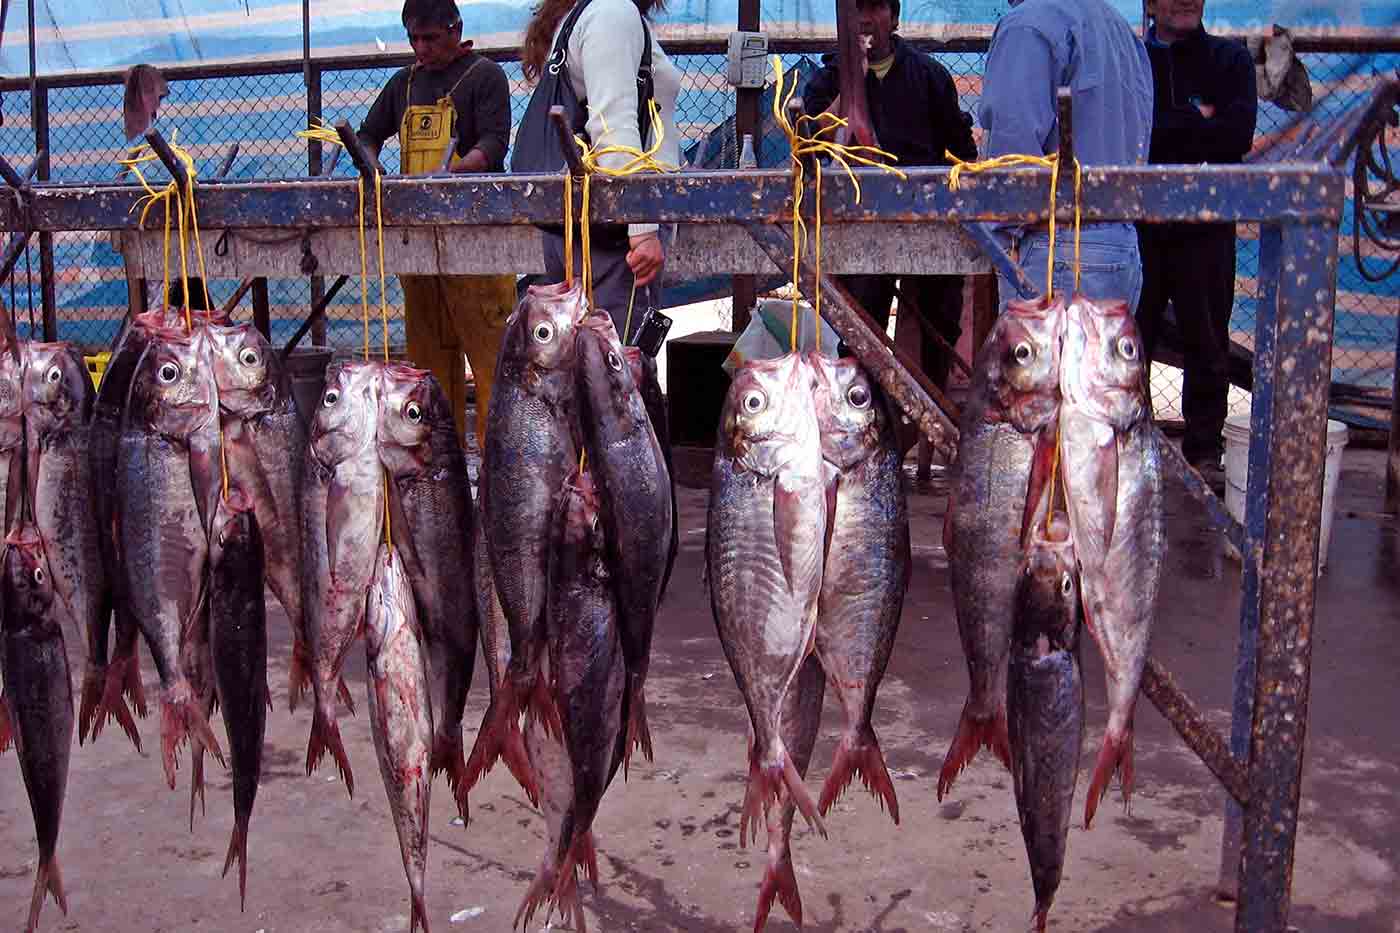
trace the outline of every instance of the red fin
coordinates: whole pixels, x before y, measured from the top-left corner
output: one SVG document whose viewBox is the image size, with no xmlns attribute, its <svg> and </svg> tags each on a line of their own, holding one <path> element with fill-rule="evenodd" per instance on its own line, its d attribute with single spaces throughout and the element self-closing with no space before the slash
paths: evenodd
<svg viewBox="0 0 1400 933">
<path fill-rule="evenodd" d="M 507 766 L 533 805 L 538 805 L 539 789 L 525 746 L 519 723 L 519 704 L 514 685 L 508 677 L 498 687 L 496 695 L 489 704 L 466 764 L 464 786 L 468 791 L 501 758 Z"/>
<path fill-rule="evenodd" d="M 652 743 L 646 713 L 645 684 L 637 684 L 634 688 L 628 704 L 629 715 L 628 732 L 624 753 L 624 780 L 629 776 L 631 756 L 634 748 L 639 748 L 649 764 L 654 761 Z"/>
<path fill-rule="evenodd" d="M 746 847 L 748 838 L 756 839 L 758 825 L 766 825 L 765 814 L 769 806 L 778 799 L 782 787 L 785 783 L 794 802 L 808 824 L 826 838 L 827 833 L 817 809 L 786 751 L 782 750 L 781 763 L 766 768 L 761 766 L 756 749 L 750 756 L 750 773 L 741 816 L 740 833 L 740 846 Z"/>
<path fill-rule="evenodd" d="M 562 741 L 563 735 L 560 713 L 552 691 L 544 677 L 536 677 L 525 710 L 527 721 L 532 720 L 538 722 L 546 734 Z"/>
<path fill-rule="evenodd" d="M 825 839 L 828 834 L 823 822 L 801 776 L 797 771 L 790 756 L 785 751 L 783 759 L 783 778 L 795 804 L 810 828 L 814 829 Z"/>
<path fill-rule="evenodd" d="M 192 770 L 191 775 L 189 818 L 190 832 L 194 831 L 195 811 L 196 799 L 199 803 L 201 815 L 207 815 L 205 799 L 204 762 L 204 747 L 199 738 L 195 737 L 191 741 Z"/>
<path fill-rule="evenodd" d="M 854 778 L 859 775 L 865 788 L 875 796 L 882 809 L 888 811 L 895 824 L 899 825 L 899 811 L 897 797 L 877 738 L 872 730 L 867 729 L 865 734 L 856 736 L 844 735 L 838 744 L 833 760 L 831 772 L 824 786 L 819 802 L 819 811 L 824 817 Z"/>
<path fill-rule="evenodd" d="M 294 640 L 290 659 L 288 681 L 288 712 L 295 712 L 302 698 L 311 687 L 311 667 L 309 651 L 302 641 Z"/>
<path fill-rule="evenodd" d="M 46 894 L 51 895 L 63 914 L 67 915 L 68 909 L 62 883 L 61 871 L 55 854 L 46 861 L 42 860 L 37 867 L 28 920 L 27 931 L 33 931 L 37 929 L 38 920 Z"/>
<path fill-rule="evenodd" d="M 319 707 L 313 714 L 313 721 L 307 749 L 306 771 L 308 775 L 316 769 L 327 751 L 331 753 L 349 795 L 353 798 L 353 773 L 343 745 L 337 723 L 334 718 L 326 716 Z"/>
<path fill-rule="evenodd" d="M 553 889 L 549 896 L 552 910 L 557 910 L 561 918 L 572 924 L 574 930 L 580 933 L 586 933 L 587 927 L 582 909 L 577 876 L 578 865 L 574 858 L 580 853 L 572 848 L 557 876 Z M 547 914 L 546 925 L 549 919 Z"/>
<path fill-rule="evenodd" d="M 149 712 L 142 680 L 139 655 L 134 646 L 131 654 L 125 658 L 124 669 L 118 668 L 121 678 L 121 693 L 135 710 L 138 717 L 143 719 L 147 717 Z M 109 665 L 109 672 L 118 665 Z"/>
<path fill-rule="evenodd" d="M 596 889 L 599 881 L 599 872 L 597 860 L 596 842 L 591 830 L 575 840 L 573 856 L 576 863 L 582 867 L 586 876 Z"/>
<path fill-rule="evenodd" d="M 542 906 L 547 907 L 546 923 L 551 913 L 555 892 L 554 877 L 542 869 L 536 876 L 522 901 L 512 924 L 512 928 L 518 928 L 522 922 L 529 929 L 536 911 Z"/>
<path fill-rule="evenodd" d="M 1033 930 L 1037 933 L 1043 933 L 1047 930 L 1049 905 L 1037 908 L 1032 918 Z"/>
<path fill-rule="evenodd" d="M 424 933 L 429 933 L 429 927 L 426 908 L 423 897 L 421 893 L 411 893 L 410 933 L 414 933 L 420 925 Z"/>
<path fill-rule="evenodd" d="M 0 754 L 8 749 L 12 743 L 13 735 L 13 730 L 9 712 L 8 702 L 4 693 L 0 693 Z"/>
<path fill-rule="evenodd" d="M 467 773 L 463 748 L 460 736 L 448 737 L 439 735 L 435 737 L 430 767 L 430 774 L 446 773 L 449 786 L 456 802 L 459 815 L 465 824 L 469 822 L 468 809 L 468 786 L 466 782 Z"/>
<path fill-rule="evenodd" d="M 105 722 L 106 717 L 102 710 L 102 697 L 107 674 L 105 665 L 99 666 L 89 663 L 85 669 L 82 682 L 78 718 L 78 739 L 81 747 L 85 743 L 90 733 L 93 740 L 97 738 Z"/>
<path fill-rule="evenodd" d="M 956 778 L 982 748 L 988 748 L 1010 769 L 1009 737 L 1005 706 L 1003 702 L 991 719 L 973 719 L 965 706 L 959 722 L 957 731 L 946 755 L 939 777 L 937 797 L 940 802 L 951 788 Z"/>
<path fill-rule="evenodd" d="M 231 836 L 225 863 L 221 877 L 226 877 L 230 868 L 236 859 L 239 864 L 240 911 L 246 911 L 247 848 L 247 825 L 236 820 Z"/>
<path fill-rule="evenodd" d="M 337 687 L 337 697 L 344 705 L 352 716 L 356 715 L 356 709 L 353 697 L 343 677 L 338 678 Z"/>
<path fill-rule="evenodd" d="M 116 664 L 107 667 L 102 685 L 92 737 L 95 741 L 105 722 L 109 718 L 116 721 L 139 752 L 143 751 L 139 733 L 131 713 L 123 696 L 124 682 L 129 669 L 128 663 L 124 660 Z M 85 692 L 88 684 L 84 682 Z"/>
<path fill-rule="evenodd" d="M 1090 827 L 1099 803 L 1106 792 L 1114 774 L 1119 773 L 1126 808 L 1130 800 L 1134 776 L 1133 751 L 1133 728 L 1131 722 L 1123 735 L 1115 737 L 1107 731 L 1095 767 L 1086 800 L 1085 815 L 1085 829 Z"/>
<path fill-rule="evenodd" d="M 784 908 L 799 930 L 803 924 L 803 914 L 801 900 L 790 854 L 786 854 L 775 864 L 769 864 L 760 888 L 753 933 L 761 933 L 765 926 L 775 898 Z"/>
</svg>

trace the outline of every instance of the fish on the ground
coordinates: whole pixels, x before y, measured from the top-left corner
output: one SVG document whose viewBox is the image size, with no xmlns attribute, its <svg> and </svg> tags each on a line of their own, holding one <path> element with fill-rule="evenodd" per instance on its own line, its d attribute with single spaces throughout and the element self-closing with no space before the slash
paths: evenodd
<svg viewBox="0 0 1400 933">
<path fill-rule="evenodd" d="M 289 381 L 277 353 L 264 336 L 250 323 L 208 328 L 215 349 L 213 364 L 218 391 L 226 461 L 231 481 L 249 495 L 265 550 L 266 581 L 286 613 L 293 635 L 288 688 L 288 708 L 294 711 L 311 678 L 311 660 L 302 605 L 300 492 L 307 440 L 305 424 L 296 408 Z"/>
<path fill-rule="evenodd" d="M 208 538 L 198 497 L 203 494 L 194 473 L 191 436 L 207 433 L 210 422 L 216 422 L 216 396 L 212 376 L 201 355 L 202 338 L 173 331 L 154 332 L 134 375 L 117 457 L 115 512 L 125 602 L 147 640 L 162 686 L 162 759 L 167 782 L 174 788 L 177 751 L 186 738 L 194 734 L 223 762 L 221 747 L 208 724 L 203 701 L 188 678 L 190 647 L 207 619 L 206 582 Z"/>
<path fill-rule="evenodd" d="M 740 843 L 745 844 L 786 785 L 803 817 L 825 835 L 824 825 L 784 742 L 780 728 L 784 699 L 812 647 L 821 585 L 827 517 L 826 488 L 814 397 L 816 375 L 801 356 L 795 353 L 778 358 L 751 361 L 735 372 L 722 410 L 713 468 L 706 548 L 711 603 L 722 647 L 746 702 L 753 730 L 748 779 L 740 825 Z"/>
<path fill-rule="evenodd" d="M 898 801 L 872 721 L 875 699 L 894 644 L 911 569 L 908 510 L 900 470 L 901 457 L 892 410 L 865 370 L 854 359 L 833 359 L 813 352 L 808 359 L 821 378 L 816 404 L 823 456 L 827 464 L 828 539 L 816 628 L 815 649 L 845 716 L 845 724 L 818 807 L 824 816 L 848 784 L 858 776 L 898 825 Z"/>
<path fill-rule="evenodd" d="M 555 886 L 548 896 L 564 916 L 578 915 L 577 867 L 588 869 L 597 860 L 592 825 L 626 742 L 624 712 L 629 699 L 627 659 L 621 643 L 620 611 L 600 513 L 603 507 L 590 472 L 576 472 L 568 479 L 553 526 L 549 572 L 548 638 L 550 679 L 561 718 L 563 739 L 570 765 L 572 799 L 563 814 L 553 860 L 557 867 Z M 544 897 L 546 892 L 533 889 L 528 897 Z"/>
<path fill-rule="evenodd" d="M 429 928 L 424 898 L 431 777 L 429 770 L 434 734 L 429 678 L 421 647 L 421 631 L 407 573 L 395 547 L 380 543 L 365 610 L 365 637 L 369 688 L 369 716 L 376 753 L 398 838 L 411 899 L 410 931 Z"/>
<path fill-rule="evenodd" d="M 53 575 L 37 528 L 31 524 L 18 524 L 5 540 L 0 579 L 0 662 L 8 700 L 10 723 L 35 827 L 39 853 L 26 930 L 34 932 L 45 897 L 51 895 L 65 915 L 68 907 L 56 851 L 66 789 L 74 721 L 72 687 L 62 629 L 66 612 L 53 586 Z"/>
<path fill-rule="evenodd" d="M 349 649 L 364 627 L 365 597 L 373 578 L 384 519 L 384 473 L 375 447 L 382 364 L 368 361 L 347 361 L 330 367 L 320 405 L 312 421 L 302 486 L 303 604 L 309 647 L 312 653 L 315 708 L 307 753 L 307 774 L 315 769 L 327 751 L 331 754 L 351 796 L 354 788 L 353 774 L 336 722 L 336 696 L 354 709 L 340 674 Z"/>
<path fill-rule="evenodd" d="M 1126 805 L 1133 789 L 1133 712 L 1147 658 L 1165 548 L 1161 457 L 1146 395 L 1146 366 L 1135 322 L 1126 302 L 1095 302 L 1076 296 L 1070 303 L 1061 370 L 1060 462 L 1068 503 L 1068 517 L 1081 576 L 1081 589 L 1086 625 L 1103 655 L 1110 716 L 1086 798 L 1085 825 L 1089 824 L 1115 772 L 1119 774 Z"/>
<path fill-rule="evenodd" d="M 445 772 L 462 820 L 469 819 L 462 719 L 475 665 L 478 620 L 474 595 L 474 554 L 472 546 L 475 516 L 467 467 L 448 398 L 431 372 L 395 364 L 384 369 L 378 449 L 390 479 L 389 497 L 396 548 L 403 559 L 418 609 L 432 681 L 435 733 L 431 773 Z"/>
<path fill-rule="evenodd" d="M 209 643 L 218 697 L 228 739 L 234 802 L 234 825 L 223 870 L 225 876 L 236 859 L 239 864 L 240 907 L 246 908 L 247 845 L 250 820 L 260 780 L 267 712 L 266 693 L 267 644 L 266 606 L 264 592 L 264 540 L 257 521 L 255 504 L 235 486 L 227 499 L 221 500 L 216 509 L 210 543 L 210 608 Z"/>
<path fill-rule="evenodd" d="M 106 694 L 108 650 L 112 604 L 100 540 L 95 485 L 108 483 L 109 477 L 94 477 L 90 455 L 94 390 L 83 359 L 74 345 L 63 343 L 25 343 L 24 399 L 29 507 L 54 571 L 53 587 L 87 643 L 87 661 L 82 683 L 78 722 L 80 745 L 90 733 L 95 740 L 109 717 L 117 722 L 139 751 L 142 746 L 135 722 L 119 691 Z"/>
<path fill-rule="evenodd" d="M 590 478 L 599 499 L 595 517 L 601 524 L 616 600 L 621 646 L 627 665 L 628 687 L 625 768 L 635 747 L 650 761 L 654 754 L 646 714 L 645 691 L 656 612 L 665 580 L 673 533 L 672 482 L 640 391 L 627 364 L 610 316 L 598 311 L 586 316 L 578 333 L 577 362 L 580 423 Z"/>
<path fill-rule="evenodd" d="M 1009 766 L 1006 714 L 1006 668 L 1016 583 L 1024 561 L 1024 534 L 1045 499 L 1054 447 L 1055 421 L 1059 405 L 1060 343 L 1064 319 L 1063 304 L 1057 300 L 1012 301 L 996 322 L 974 361 L 974 377 L 961 415 L 958 455 L 951 472 L 952 487 L 944 529 L 958 629 L 971 679 L 969 693 L 939 775 L 937 794 L 941 801 L 958 775 L 984 746 Z"/>
<path fill-rule="evenodd" d="M 1012 640 L 1008 664 L 1008 722 L 1014 792 L 1035 894 L 1034 929 L 1044 932 L 1050 908 L 1062 877 L 1084 730 L 1084 701 L 1078 643 L 1081 608 L 1077 569 L 1066 516 L 1057 511 L 1046 526 L 1032 529 L 1024 571 L 1017 584 Z"/>
<path fill-rule="evenodd" d="M 759 933 L 764 929 L 775 900 L 782 905 L 799 929 L 803 923 L 803 909 L 791 852 L 791 834 L 796 808 L 791 792 L 785 785 L 780 791 L 777 805 L 771 808 L 766 815 L 768 863 L 761 886 L 755 916 L 754 933 Z M 816 656 L 808 656 L 784 699 L 781 724 L 783 739 L 799 775 L 805 779 L 819 728 L 827 676 Z"/>
<path fill-rule="evenodd" d="M 490 401 L 480 485 L 480 507 L 496 591 L 510 628 L 511 665 L 487 710 L 468 762 L 468 787 L 502 755 L 523 746 L 511 733 L 519 731 L 519 714 L 541 717 L 554 733 L 560 728 L 550 693 L 537 673 L 545 650 L 546 577 L 551 520 L 563 482 L 577 461 L 575 375 L 577 324 L 587 307 L 582 287 L 531 287 L 507 322 Z M 518 776 L 530 771 L 528 763 L 518 762 L 510 768 Z M 533 800 L 538 791 L 525 788 Z"/>
</svg>

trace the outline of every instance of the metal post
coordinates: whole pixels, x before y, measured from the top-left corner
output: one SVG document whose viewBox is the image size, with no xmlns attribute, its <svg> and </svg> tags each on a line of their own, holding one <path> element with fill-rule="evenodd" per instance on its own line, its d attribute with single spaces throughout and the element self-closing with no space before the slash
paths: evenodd
<svg viewBox="0 0 1400 933">
<path fill-rule="evenodd" d="M 1247 761 L 1254 700 L 1258 612 L 1259 560 L 1264 544 L 1264 518 L 1268 511 L 1270 491 L 1265 465 L 1272 440 L 1274 365 L 1274 326 L 1279 282 L 1281 231 L 1277 225 L 1264 225 L 1260 231 L 1260 295 L 1257 303 L 1249 464 L 1245 536 L 1241 554 L 1250 556 L 1244 562 L 1239 633 L 1232 706 L 1231 751 L 1236 758 Z M 1221 857 L 1217 894 L 1223 900 L 1235 902 L 1238 895 L 1238 875 L 1242 836 L 1243 811 L 1237 802 L 1227 796 L 1222 834 Z"/>
<path fill-rule="evenodd" d="M 251 282 L 253 317 L 254 326 L 266 337 L 270 339 L 270 304 L 267 277 L 255 277 Z"/>
<path fill-rule="evenodd" d="M 739 88 L 736 92 L 735 133 L 736 154 L 740 153 L 744 136 L 748 134 L 753 136 L 756 156 L 760 153 L 762 148 L 759 132 L 762 89 Z M 740 333 L 747 327 L 756 298 L 756 279 L 752 276 L 738 276 L 732 277 L 732 299 L 731 332 Z M 757 31 L 761 24 L 760 0 L 738 0 L 737 29 L 741 31 Z"/>
<path fill-rule="evenodd" d="M 1400 327 L 1398 327 L 1395 357 L 1395 367 L 1392 385 L 1392 407 L 1390 425 L 1388 457 L 1386 475 L 1386 497 L 1385 508 L 1387 512 L 1394 514 L 1400 513 Z"/>
<path fill-rule="evenodd" d="M 45 231 L 39 234 L 39 258 L 41 285 L 42 327 L 45 341 L 54 341 L 58 340 L 58 326 L 56 304 L 56 281 L 53 233 Z M 31 97 L 31 116 L 37 155 L 36 177 L 41 182 L 50 180 L 51 173 L 48 87 L 35 81 Z"/>
<path fill-rule="evenodd" d="M 320 121 L 322 114 L 322 95 L 323 73 L 321 68 L 308 62 L 305 74 L 307 91 L 307 128 Z M 315 177 L 322 175 L 323 148 L 319 141 L 311 140 L 308 147 L 308 175 Z M 325 293 L 325 277 L 320 275 L 311 275 L 310 280 L 310 303 L 313 308 L 320 302 Z M 312 344 L 324 347 L 326 340 L 326 327 L 324 318 L 317 318 L 311 330 Z"/>
<path fill-rule="evenodd" d="M 1266 440 L 1256 436 L 1251 441 L 1251 465 L 1259 468 L 1249 485 L 1267 484 L 1267 499 L 1251 497 L 1246 507 L 1247 544 L 1258 545 L 1245 554 L 1245 578 L 1256 577 L 1258 641 L 1249 765 L 1249 801 L 1244 816 L 1236 931 L 1284 931 L 1288 917 L 1307 718 L 1330 377 L 1338 243 L 1335 227 L 1313 222 L 1284 225 L 1276 252 L 1274 308 L 1262 310 L 1273 330 L 1273 370 L 1288 374 L 1262 390 L 1272 398 L 1273 430 Z M 1262 388 L 1256 380 L 1254 393 L 1257 400 Z"/>
</svg>

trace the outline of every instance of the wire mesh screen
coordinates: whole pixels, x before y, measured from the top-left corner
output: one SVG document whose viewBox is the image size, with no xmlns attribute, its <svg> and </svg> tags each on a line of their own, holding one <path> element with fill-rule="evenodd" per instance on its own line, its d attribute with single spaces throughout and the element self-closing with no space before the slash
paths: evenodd
<svg viewBox="0 0 1400 933">
<path fill-rule="evenodd" d="M 308 145 L 294 134 L 306 124 L 307 92 L 300 72 L 174 80 L 161 112 L 161 124 L 195 155 L 202 179 L 213 176 L 232 142 L 241 147 L 230 176 L 245 179 L 306 175 Z M 1361 387 L 1388 387 L 1393 373 L 1400 272 L 1375 283 L 1363 277 L 1350 248 L 1353 219 L 1349 205 L 1343 227 L 1343 250 L 1339 264 L 1334 379 Z M 53 236 L 55 302 L 60 336 L 94 349 L 106 346 L 129 302 L 122 259 L 106 234 L 60 233 Z M 94 182 L 114 179 L 123 152 L 120 84 L 48 89 L 51 176 L 59 182 Z M 677 116 L 682 153 L 718 144 L 717 164 L 734 165 L 734 95 L 725 78 L 725 56 L 713 54 L 672 54 L 683 76 Z M 1366 98 L 1381 74 L 1400 66 L 1400 55 L 1303 54 L 1313 82 L 1319 119 L 1339 114 Z M 395 69 L 322 70 L 322 115 L 327 122 L 345 119 L 357 126 Z M 1258 230 L 1242 225 L 1239 231 L 1236 299 L 1231 326 L 1233 338 L 1245 348 L 1251 346 L 1258 289 Z M 36 239 L 0 295 L 15 308 L 24 334 L 33 307 L 37 337 L 41 302 L 40 267 Z M 274 333 L 285 339 L 307 313 L 312 296 L 308 279 L 298 278 L 269 281 Z M 327 319 L 327 342 L 341 349 L 361 342 L 361 285 L 353 277 L 336 297 Z M 935 56 L 955 77 L 963 109 L 977 116 L 985 54 L 976 52 L 940 53 Z M 0 133 L 0 148 L 15 165 L 28 165 L 36 146 L 26 109 L 11 105 Z M 1159 366 L 1154 372 L 1154 400 L 1167 418 L 1178 415 L 1180 372 Z M 1258 139 L 1262 146 L 1286 133 L 1296 116 L 1265 102 L 1260 108 Z M 516 126 L 530 94 L 516 62 L 505 62 Z M 390 343 L 402 344 L 402 299 L 396 278 L 388 276 L 384 298 L 394 322 Z M 784 55 L 785 68 L 807 71 L 816 64 L 816 55 Z M 759 164 L 778 165 L 784 154 L 760 138 Z M 381 157 L 387 171 L 398 171 L 398 148 L 390 139 Z M 231 280 L 210 282 L 214 301 L 223 301 L 236 285 Z M 1363 246 L 1363 258 L 1380 268 L 1387 256 L 1376 246 Z M 377 314 L 380 300 L 378 281 L 370 281 L 365 299 Z M 166 181 L 158 162 L 143 167 L 153 183 Z M 354 169 L 343 158 L 335 173 L 347 177 Z M 1394 148 L 1399 131 L 1390 129 L 1388 142 Z"/>
</svg>

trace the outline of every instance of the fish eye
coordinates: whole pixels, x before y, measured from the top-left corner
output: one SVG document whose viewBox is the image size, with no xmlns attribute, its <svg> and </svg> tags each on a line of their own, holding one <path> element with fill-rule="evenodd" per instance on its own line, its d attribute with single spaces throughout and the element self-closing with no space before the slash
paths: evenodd
<svg viewBox="0 0 1400 933">
<path fill-rule="evenodd" d="M 62 377 L 62 373 L 58 366 L 54 365 L 49 368 L 46 372 L 44 378 L 47 383 L 54 384 L 58 383 Z"/>
<path fill-rule="evenodd" d="M 249 367 L 253 367 L 258 365 L 260 361 L 260 356 L 254 348 L 246 347 L 239 353 L 239 359 L 242 364 Z"/>
<path fill-rule="evenodd" d="M 1063 596 L 1068 597 L 1073 593 L 1073 577 L 1068 573 L 1063 573 L 1061 583 L 1061 589 Z"/>
<path fill-rule="evenodd" d="M 1136 341 L 1130 337 L 1125 336 L 1119 338 L 1117 342 L 1118 353 L 1125 359 L 1131 361 L 1137 359 L 1138 353 L 1138 349 Z"/>
<path fill-rule="evenodd" d="M 422 418 L 422 408 L 417 402 L 409 401 L 405 407 L 405 415 L 410 422 L 417 424 L 421 422 Z"/>
<path fill-rule="evenodd" d="M 606 356 L 606 361 L 609 367 L 616 372 L 620 372 L 623 367 L 622 361 L 618 354 L 613 350 L 609 350 Z"/>
<path fill-rule="evenodd" d="M 751 390 L 744 395 L 741 402 L 741 406 L 744 412 L 750 414 L 756 414 L 766 408 L 767 400 L 763 392 L 756 390 Z"/>
<path fill-rule="evenodd" d="M 166 362 L 160 366 L 157 374 L 158 378 L 162 383 L 171 384 L 175 382 L 179 377 L 180 373 L 180 369 L 178 365 L 172 362 Z"/>
<path fill-rule="evenodd" d="M 42 586 L 46 580 L 46 575 L 42 567 L 35 567 L 32 574 L 34 582 L 38 585 Z"/>
<path fill-rule="evenodd" d="M 324 393 L 322 403 L 324 407 L 333 407 L 339 400 L 340 394 L 337 389 L 331 388 Z"/>
<path fill-rule="evenodd" d="M 1017 343 L 1013 350 L 1013 356 L 1016 362 L 1021 365 L 1026 365 L 1034 358 L 1035 354 L 1034 348 L 1027 341 L 1022 341 Z"/>
<path fill-rule="evenodd" d="M 871 394 L 867 386 L 859 384 L 851 386 L 847 392 L 847 401 L 853 407 L 859 409 L 864 409 L 870 406 L 871 400 Z"/>
<path fill-rule="evenodd" d="M 533 339 L 537 342 L 543 344 L 548 343 L 553 339 L 555 331 L 552 323 L 546 321 L 542 321 L 535 325 L 532 332 Z"/>
</svg>

